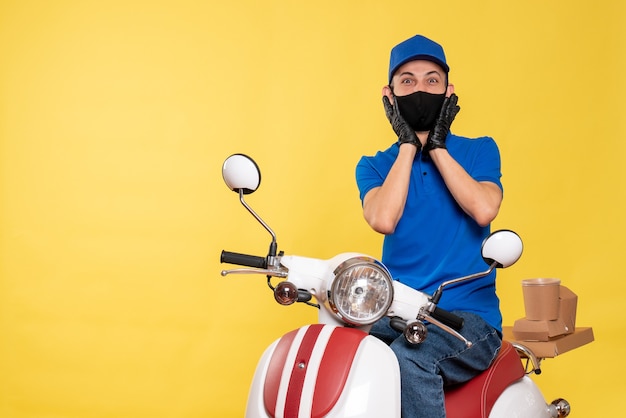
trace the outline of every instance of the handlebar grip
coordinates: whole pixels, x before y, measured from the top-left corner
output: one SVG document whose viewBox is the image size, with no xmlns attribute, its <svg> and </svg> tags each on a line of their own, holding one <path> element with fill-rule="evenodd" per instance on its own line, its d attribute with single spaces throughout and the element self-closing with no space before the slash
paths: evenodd
<svg viewBox="0 0 626 418">
<path fill-rule="evenodd" d="M 225 263 L 263 269 L 267 268 L 267 263 L 265 258 L 256 256 L 249 255 L 238 253 L 230 252 L 223 250 L 221 254 L 220 261 L 221 263 Z"/>
<path fill-rule="evenodd" d="M 432 312 L 431 316 L 446 325 L 457 331 L 461 330 L 464 324 L 464 319 L 452 313 L 438 307 Z"/>
</svg>

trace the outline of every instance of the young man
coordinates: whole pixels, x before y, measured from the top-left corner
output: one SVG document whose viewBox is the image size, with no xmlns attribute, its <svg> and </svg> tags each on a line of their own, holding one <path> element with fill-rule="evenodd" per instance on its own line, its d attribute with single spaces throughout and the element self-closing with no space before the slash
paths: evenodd
<svg viewBox="0 0 626 418">
<path fill-rule="evenodd" d="M 484 270 L 486 266 L 480 254 L 481 242 L 490 234 L 490 222 L 497 216 L 503 196 L 502 192 L 499 151 L 494 140 L 488 137 L 472 139 L 450 134 L 450 126 L 459 110 L 453 85 L 448 82 L 449 69 L 442 47 L 430 39 L 417 35 L 395 46 L 390 53 L 389 84 L 383 87 L 383 102 L 386 114 L 398 139 L 388 148 L 372 157 L 362 157 L 355 170 L 365 219 L 374 230 L 384 234 L 382 261 L 388 267 L 394 278 L 414 288 L 431 293 L 444 281 Z M 402 335 L 390 328 L 388 318 L 375 323 L 371 333 L 389 343 L 399 360 L 402 383 L 402 415 L 406 418 L 422 417 L 433 418 L 445 417 L 443 386 L 465 382 L 487 368 L 496 356 L 501 344 L 501 315 L 495 289 L 495 272 L 486 277 L 446 288 L 439 306 L 456 314 L 464 319 L 463 335 L 475 344 L 470 349 L 453 336 L 428 323 L 427 341 L 416 347 L 407 343 Z"/>
</svg>

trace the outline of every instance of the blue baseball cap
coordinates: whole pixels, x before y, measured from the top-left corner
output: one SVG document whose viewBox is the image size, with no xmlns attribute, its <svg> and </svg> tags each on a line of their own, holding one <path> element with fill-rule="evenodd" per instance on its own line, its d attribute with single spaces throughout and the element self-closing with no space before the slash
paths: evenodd
<svg viewBox="0 0 626 418">
<path fill-rule="evenodd" d="M 407 62 L 415 60 L 426 60 L 434 62 L 443 68 L 447 74 L 450 70 L 447 64 L 443 48 L 435 42 L 421 35 L 416 35 L 396 45 L 392 50 L 390 55 L 389 76 L 389 84 L 391 82 L 393 75 L 399 67 Z"/>
</svg>

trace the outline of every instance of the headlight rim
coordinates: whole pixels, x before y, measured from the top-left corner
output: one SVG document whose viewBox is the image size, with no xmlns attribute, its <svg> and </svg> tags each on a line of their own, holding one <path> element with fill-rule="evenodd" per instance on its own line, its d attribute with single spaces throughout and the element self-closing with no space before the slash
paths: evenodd
<svg viewBox="0 0 626 418">
<path fill-rule="evenodd" d="M 333 271 L 334 276 L 331 284 L 328 290 L 328 296 L 327 300 L 331 311 L 343 322 L 351 326 L 363 326 L 370 325 L 384 317 L 391 305 L 393 300 L 394 292 L 392 276 L 384 264 L 372 257 L 363 255 L 351 257 L 339 264 Z M 340 282 L 339 277 L 350 269 L 357 268 L 364 266 L 368 266 L 378 271 L 384 281 L 387 283 L 388 295 L 384 305 L 380 308 L 376 314 L 366 318 L 357 318 L 348 314 L 341 309 L 335 301 L 335 295 L 338 293 L 336 288 Z"/>
</svg>

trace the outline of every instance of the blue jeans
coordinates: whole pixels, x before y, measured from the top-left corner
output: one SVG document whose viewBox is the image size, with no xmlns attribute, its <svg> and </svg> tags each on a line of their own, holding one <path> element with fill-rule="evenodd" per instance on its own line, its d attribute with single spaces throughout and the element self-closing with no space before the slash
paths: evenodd
<svg viewBox="0 0 626 418">
<path fill-rule="evenodd" d="M 468 349 L 461 340 L 431 324 L 427 324 L 428 332 L 426 339 L 422 344 L 412 345 L 405 340 L 404 336 L 390 327 L 388 318 L 384 318 L 373 325 L 370 333 L 387 343 L 397 356 L 400 368 L 401 382 L 401 409 L 403 418 L 445 418 L 444 393 L 444 386 L 453 385 L 465 382 L 487 369 L 496 356 L 501 346 L 501 335 L 478 315 L 465 312 L 455 311 L 455 314 L 464 318 L 464 325 L 460 333 L 474 344 Z"/>
</svg>

